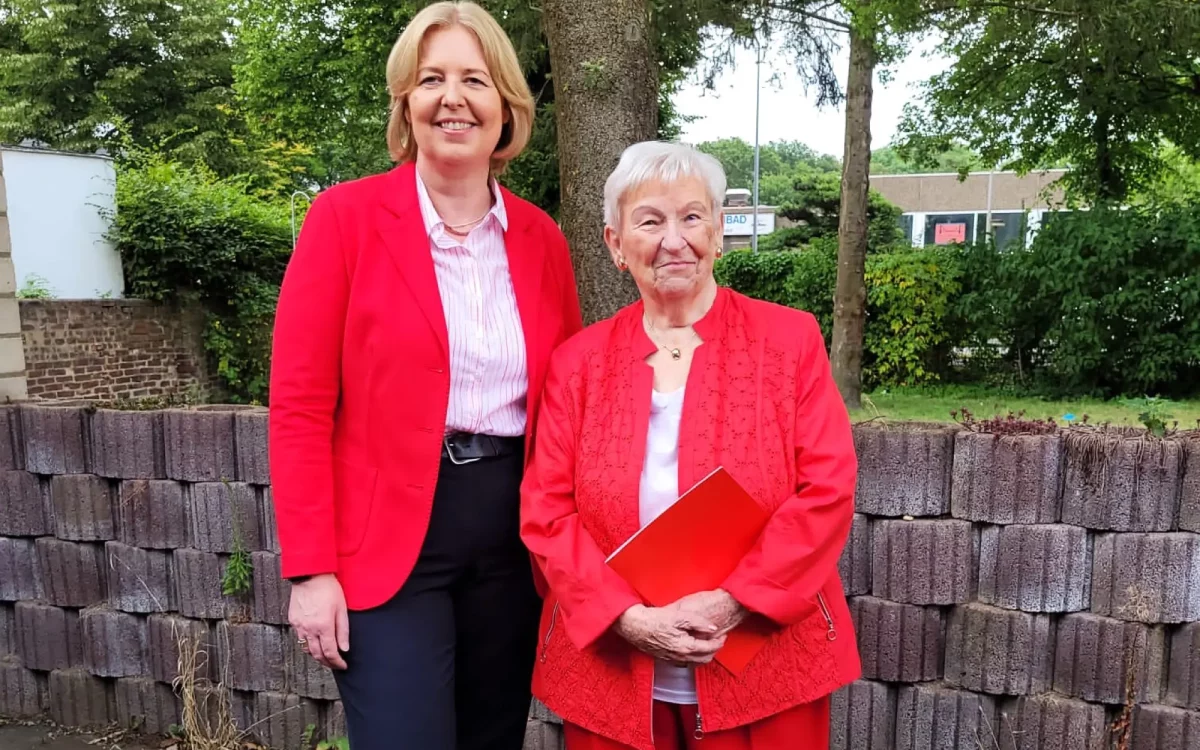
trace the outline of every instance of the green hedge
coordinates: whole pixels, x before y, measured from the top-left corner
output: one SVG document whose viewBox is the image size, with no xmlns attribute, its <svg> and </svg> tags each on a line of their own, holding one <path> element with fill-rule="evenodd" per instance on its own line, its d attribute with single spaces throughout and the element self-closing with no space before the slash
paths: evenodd
<svg viewBox="0 0 1200 750">
<path fill-rule="evenodd" d="M 1030 249 L 999 252 L 987 245 L 892 250 L 867 257 L 868 306 L 864 345 L 864 377 L 868 386 L 913 385 L 945 380 L 1017 383 L 1051 393 L 1104 396 L 1158 394 L 1179 397 L 1200 394 L 1200 205 L 1173 205 L 1128 209 L 1103 208 L 1050 215 Z M 813 312 L 830 337 L 837 251 L 831 241 L 821 241 L 801 249 L 770 253 L 735 252 L 718 262 L 718 280 L 748 294 Z"/>
<path fill-rule="evenodd" d="M 281 279 L 292 249 L 289 206 L 263 202 L 248 195 L 243 184 L 216 178 L 209 173 L 144 155 L 135 162 L 119 166 L 116 195 L 117 210 L 110 234 L 121 256 L 130 296 L 154 300 L 179 300 L 202 305 L 207 313 L 205 344 L 229 396 L 240 401 L 265 402 L 267 397 L 271 328 Z"/>
</svg>

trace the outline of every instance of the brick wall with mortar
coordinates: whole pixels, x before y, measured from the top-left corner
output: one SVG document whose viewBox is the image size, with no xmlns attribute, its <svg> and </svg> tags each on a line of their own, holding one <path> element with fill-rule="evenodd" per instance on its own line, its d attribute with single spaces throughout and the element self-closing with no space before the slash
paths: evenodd
<svg viewBox="0 0 1200 750">
<path fill-rule="evenodd" d="M 25 361 L 21 338 L 21 326 L 16 295 L 17 288 L 15 270 L 11 255 L 12 248 L 7 211 L 7 194 L 3 172 L 3 164 L 0 158 L 0 403 L 23 400 L 27 397 L 25 370 Z"/>
<path fill-rule="evenodd" d="M 201 397 L 210 391 L 212 383 L 203 346 L 203 313 L 197 309 L 186 309 L 139 300 L 22 300 L 19 307 L 29 397 L 35 399 L 127 400 L 194 392 Z"/>
<path fill-rule="evenodd" d="M 855 432 L 861 467 L 855 520 L 841 565 L 864 665 L 864 678 L 834 695 L 831 746 L 838 750 L 1180 750 L 1200 748 L 1200 443 L 1049 436 L 1005 438 L 940 428 L 861 426 Z M 271 748 L 297 750 L 309 724 L 321 735 L 339 734 L 345 724 L 330 675 L 298 652 L 284 622 L 288 588 L 279 578 L 265 445 L 266 410 L 228 407 L 136 413 L 28 404 L 0 408 L 0 698 L 0 717 L 50 716 L 67 725 L 134 723 L 155 732 L 179 721 L 181 704 L 170 683 L 178 674 L 178 641 L 184 634 L 203 644 L 209 656 L 196 672 L 228 687 L 233 720 Z M 221 570 L 240 544 L 253 558 L 252 590 L 238 597 L 221 594 Z M 561 748 L 561 724 L 544 706 L 530 710 L 528 750 Z"/>
</svg>

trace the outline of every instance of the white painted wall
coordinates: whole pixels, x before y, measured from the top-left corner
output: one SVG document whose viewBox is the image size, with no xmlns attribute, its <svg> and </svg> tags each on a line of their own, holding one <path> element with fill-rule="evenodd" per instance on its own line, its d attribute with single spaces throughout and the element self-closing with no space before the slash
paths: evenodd
<svg viewBox="0 0 1200 750">
<path fill-rule="evenodd" d="M 119 255 L 104 236 L 109 226 L 106 216 L 115 213 L 115 171 L 111 160 L 105 157 L 33 149 L 3 148 L 0 152 L 7 193 L 12 251 L 18 289 L 24 286 L 31 276 L 41 276 L 56 299 L 88 299 L 123 296 L 124 282 Z"/>
</svg>

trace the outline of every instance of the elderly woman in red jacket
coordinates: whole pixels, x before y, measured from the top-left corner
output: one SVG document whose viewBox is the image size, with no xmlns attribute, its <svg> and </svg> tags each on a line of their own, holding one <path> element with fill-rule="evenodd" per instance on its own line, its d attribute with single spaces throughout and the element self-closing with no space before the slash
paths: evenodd
<svg viewBox="0 0 1200 750">
<path fill-rule="evenodd" d="M 745 297 L 715 283 L 712 263 L 721 254 L 725 177 L 717 161 L 686 146 L 647 141 L 626 150 L 605 189 L 605 238 L 616 267 L 631 274 L 643 299 L 566 341 L 551 359 L 532 462 L 522 486 L 522 537 L 549 585 L 540 625 L 533 693 L 564 719 L 568 750 L 656 750 L 702 747 L 712 750 L 817 750 L 829 746 L 829 694 L 860 676 L 859 656 L 836 564 L 851 529 L 856 462 L 848 416 L 832 379 L 822 336 L 812 315 Z M 718 589 L 693 593 L 665 607 L 649 606 L 605 561 L 610 554 L 716 467 L 724 467 L 770 515 L 754 547 Z M 745 668 L 735 673 L 713 660 L 729 632 L 750 616 L 768 627 L 769 638 Z"/>
</svg>

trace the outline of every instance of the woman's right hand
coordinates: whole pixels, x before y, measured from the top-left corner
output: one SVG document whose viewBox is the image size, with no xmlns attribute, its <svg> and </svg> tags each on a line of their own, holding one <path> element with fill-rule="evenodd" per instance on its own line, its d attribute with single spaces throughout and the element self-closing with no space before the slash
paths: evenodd
<svg viewBox="0 0 1200 750">
<path fill-rule="evenodd" d="M 347 666 L 339 651 L 349 651 L 349 638 L 348 611 L 342 587 L 334 574 L 321 574 L 291 585 L 289 621 L 301 643 L 311 656 L 326 667 L 344 670 Z"/>
<path fill-rule="evenodd" d="M 673 606 L 664 608 L 652 608 L 641 605 L 635 605 L 624 612 L 615 624 L 615 631 L 637 649 L 657 659 L 681 666 L 709 663 L 726 640 L 724 635 L 711 638 L 705 637 L 718 631 L 717 626 L 702 616 Z"/>
</svg>

